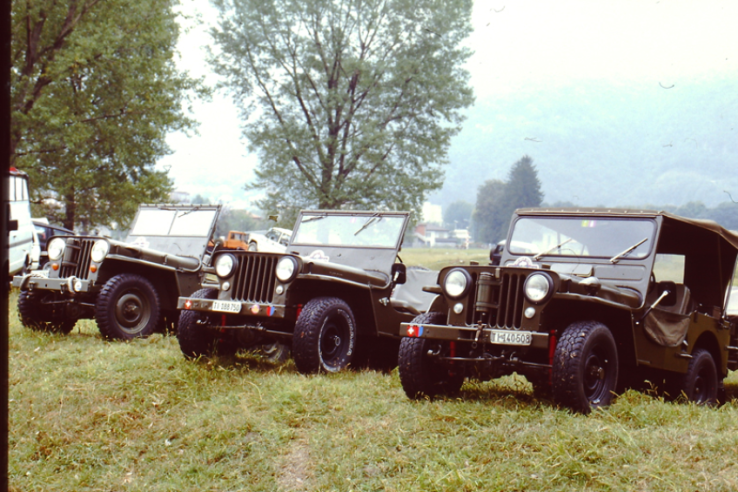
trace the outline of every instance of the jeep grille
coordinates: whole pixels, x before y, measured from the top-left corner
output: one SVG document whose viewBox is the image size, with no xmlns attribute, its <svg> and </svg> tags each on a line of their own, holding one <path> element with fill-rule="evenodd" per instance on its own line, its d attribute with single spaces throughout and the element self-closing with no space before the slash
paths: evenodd
<svg viewBox="0 0 738 492">
<path fill-rule="evenodd" d="M 275 271 L 276 265 L 279 257 L 275 255 L 263 255 L 252 253 L 248 253 L 239 256 L 239 262 L 238 269 L 234 277 L 231 293 L 231 299 L 245 302 L 264 303 L 271 303 L 276 280 Z"/>
<path fill-rule="evenodd" d="M 91 260 L 90 253 L 94 243 L 94 239 L 84 239 L 74 238 L 72 239 L 67 239 L 66 245 L 66 249 L 60 271 L 60 278 L 66 278 L 73 276 L 82 279 L 87 279 L 89 275 L 89 269 Z"/>
<path fill-rule="evenodd" d="M 477 286 L 473 303 L 476 308 L 468 311 L 470 315 L 474 315 L 475 319 L 467 319 L 468 324 L 475 324 L 482 319 L 483 311 L 486 315 L 483 320 L 493 326 L 504 328 L 521 328 L 524 299 L 523 288 L 527 273 L 504 272 L 499 279 L 488 275 L 486 282 L 487 288 L 481 290 L 480 285 L 481 276 L 474 275 L 474 280 Z"/>
</svg>

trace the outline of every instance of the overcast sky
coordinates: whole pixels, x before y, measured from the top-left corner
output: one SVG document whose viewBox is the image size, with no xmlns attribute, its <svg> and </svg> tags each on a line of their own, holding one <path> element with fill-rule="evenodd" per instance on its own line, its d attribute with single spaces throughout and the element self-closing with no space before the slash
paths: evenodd
<svg viewBox="0 0 738 492">
<path fill-rule="evenodd" d="M 667 87 L 685 79 L 707 77 L 725 73 L 738 74 L 738 1 L 618 0 L 583 0 L 535 1 L 475 0 L 473 19 L 474 32 L 467 42 L 475 52 L 468 64 L 477 101 L 500 96 L 522 88 L 546 90 L 583 80 L 632 81 L 648 79 Z M 242 186 L 251 179 L 258 159 L 248 153 L 246 144 L 241 139 L 237 109 L 226 94 L 215 94 L 212 101 L 195 103 L 194 116 L 200 123 L 199 136 L 170 135 L 168 141 L 175 153 L 161 160 L 159 166 L 169 169 L 177 190 L 204 195 L 236 207 L 250 208 L 253 193 L 248 197 Z M 192 17 L 185 24 L 190 30 L 182 35 L 179 46 L 181 54 L 180 66 L 195 76 L 205 76 L 209 84 L 217 82 L 205 61 L 205 48 L 211 42 L 205 30 L 215 22 L 215 9 L 203 0 L 182 0 L 183 11 Z"/>
</svg>

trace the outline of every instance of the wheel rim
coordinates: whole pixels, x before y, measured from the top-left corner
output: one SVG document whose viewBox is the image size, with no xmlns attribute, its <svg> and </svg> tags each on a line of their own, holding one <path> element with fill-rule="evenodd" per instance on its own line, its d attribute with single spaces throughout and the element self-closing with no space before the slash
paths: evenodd
<svg viewBox="0 0 738 492">
<path fill-rule="evenodd" d="M 150 318 L 150 306 L 148 300 L 138 291 L 130 291 L 123 294 L 118 300 L 115 306 L 115 317 L 118 324 L 123 331 L 130 334 L 136 334 L 143 330 L 148 323 Z"/>
<path fill-rule="evenodd" d="M 711 387 L 711 372 L 709 367 L 705 364 L 699 370 L 694 381 L 693 399 L 696 403 L 700 404 L 704 403 L 710 399 Z"/>
<path fill-rule="evenodd" d="M 326 321 L 321 334 L 320 345 L 321 357 L 325 365 L 330 368 L 336 367 L 343 356 L 346 350 L 350 334 L 346 321 L 337 316 L 333 316 Z"/>
<path fill-rule="evenodd" d="M 583 383 L 585 395 L 590 403 L 595 404 L 599 403 L 610 391 L 609 378 L 609 364 L 607 356 L 598 352 L 593 352 L 586 360 L 584 371 L 584 378 Z"/>
</svg>

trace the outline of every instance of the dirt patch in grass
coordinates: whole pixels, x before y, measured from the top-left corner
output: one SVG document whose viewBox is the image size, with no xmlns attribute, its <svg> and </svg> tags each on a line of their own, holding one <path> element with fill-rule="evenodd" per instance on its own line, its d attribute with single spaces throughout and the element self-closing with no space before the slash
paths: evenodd
<svg viewBox="0 0 738 492">
<path fill-rule="evenodd" d="M 293 442 L 281 463 L 277 475 L 277 482 L 279 486 L 279 490 L 286 491 L 300 491 L 309 490 L 310 477 L 312 476 L 312 464 L 309 447 L 305 441 L 300 440 Z"/>
</svg>

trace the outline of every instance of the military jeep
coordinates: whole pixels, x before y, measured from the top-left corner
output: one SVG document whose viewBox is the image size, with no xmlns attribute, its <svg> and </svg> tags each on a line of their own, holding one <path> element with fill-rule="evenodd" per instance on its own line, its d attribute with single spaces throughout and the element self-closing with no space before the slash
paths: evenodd
<svg viewBox="0 0 738 492">
<path fill-rule="evenodd" d="M 180 297 L 178 307 L 181 311 L 177 337 L 183 354 L 189 358 L 234 352 L 240 348 L 290 346 L 298 370 L 304 373 L 340 371 L 350 364 L 396 365 L 399 343 L 398 328 L 401 321 L 409 321 L 425 310 L 434 296 L 422 291 L 423 286 L 436 280 L 437 272 L 408 268 L 396 261 L 409 217 L 406 212 L 301 211 L 285 254 L 243 251 L 221 251 L 213 253 L 213 266 L 218 279 L 218 287 L 208 286 L 192 295 Z"/>
<path fill-rule="evenodd" d="M 412 399 L 457 393 L 466 377 L 484 381 L 517 372 L 526 376 L 538 392 L 549 395 L 559 404 L 584 413 L 610 403 L 616 391 L 636 386 L 645 379 L 661 384 L 664 393 L 711 405 L 721 397 L 722 383 L 729 369 L 738 368 L 738 344 L 735 319 L 726 310 L 738 249 L 738 236 L 709 221 L 693 220 L 657 211 L 523 209 L 516 211 L 498 264 L 442 268 L 436 284 L 425 289 L 438 295 L 427 312 L 400 326 L 399 374 L 404 391 Z"/>
<path fill-rule="evenodd" d="M 102 335 L 109 339 L 129 339 L 148 336 L 154 332 L 173 328 L 178 318 L 176 307 L 178 295 L 189 295 L 200 287 L 203 263 L 209 261 L 205 251 L 220 212 L 220 206 L 141 205 L 125 242 L 97 236 L 66 236 L 54 238 L 48 243 L 48 268 L 27 275 L 14 277 L 13 284 L 21 289 L 18 304 L 19 316 L 23 325 L 32 329 L 68 334 L 80 318 L 94 318 Z"/>
</svg>

